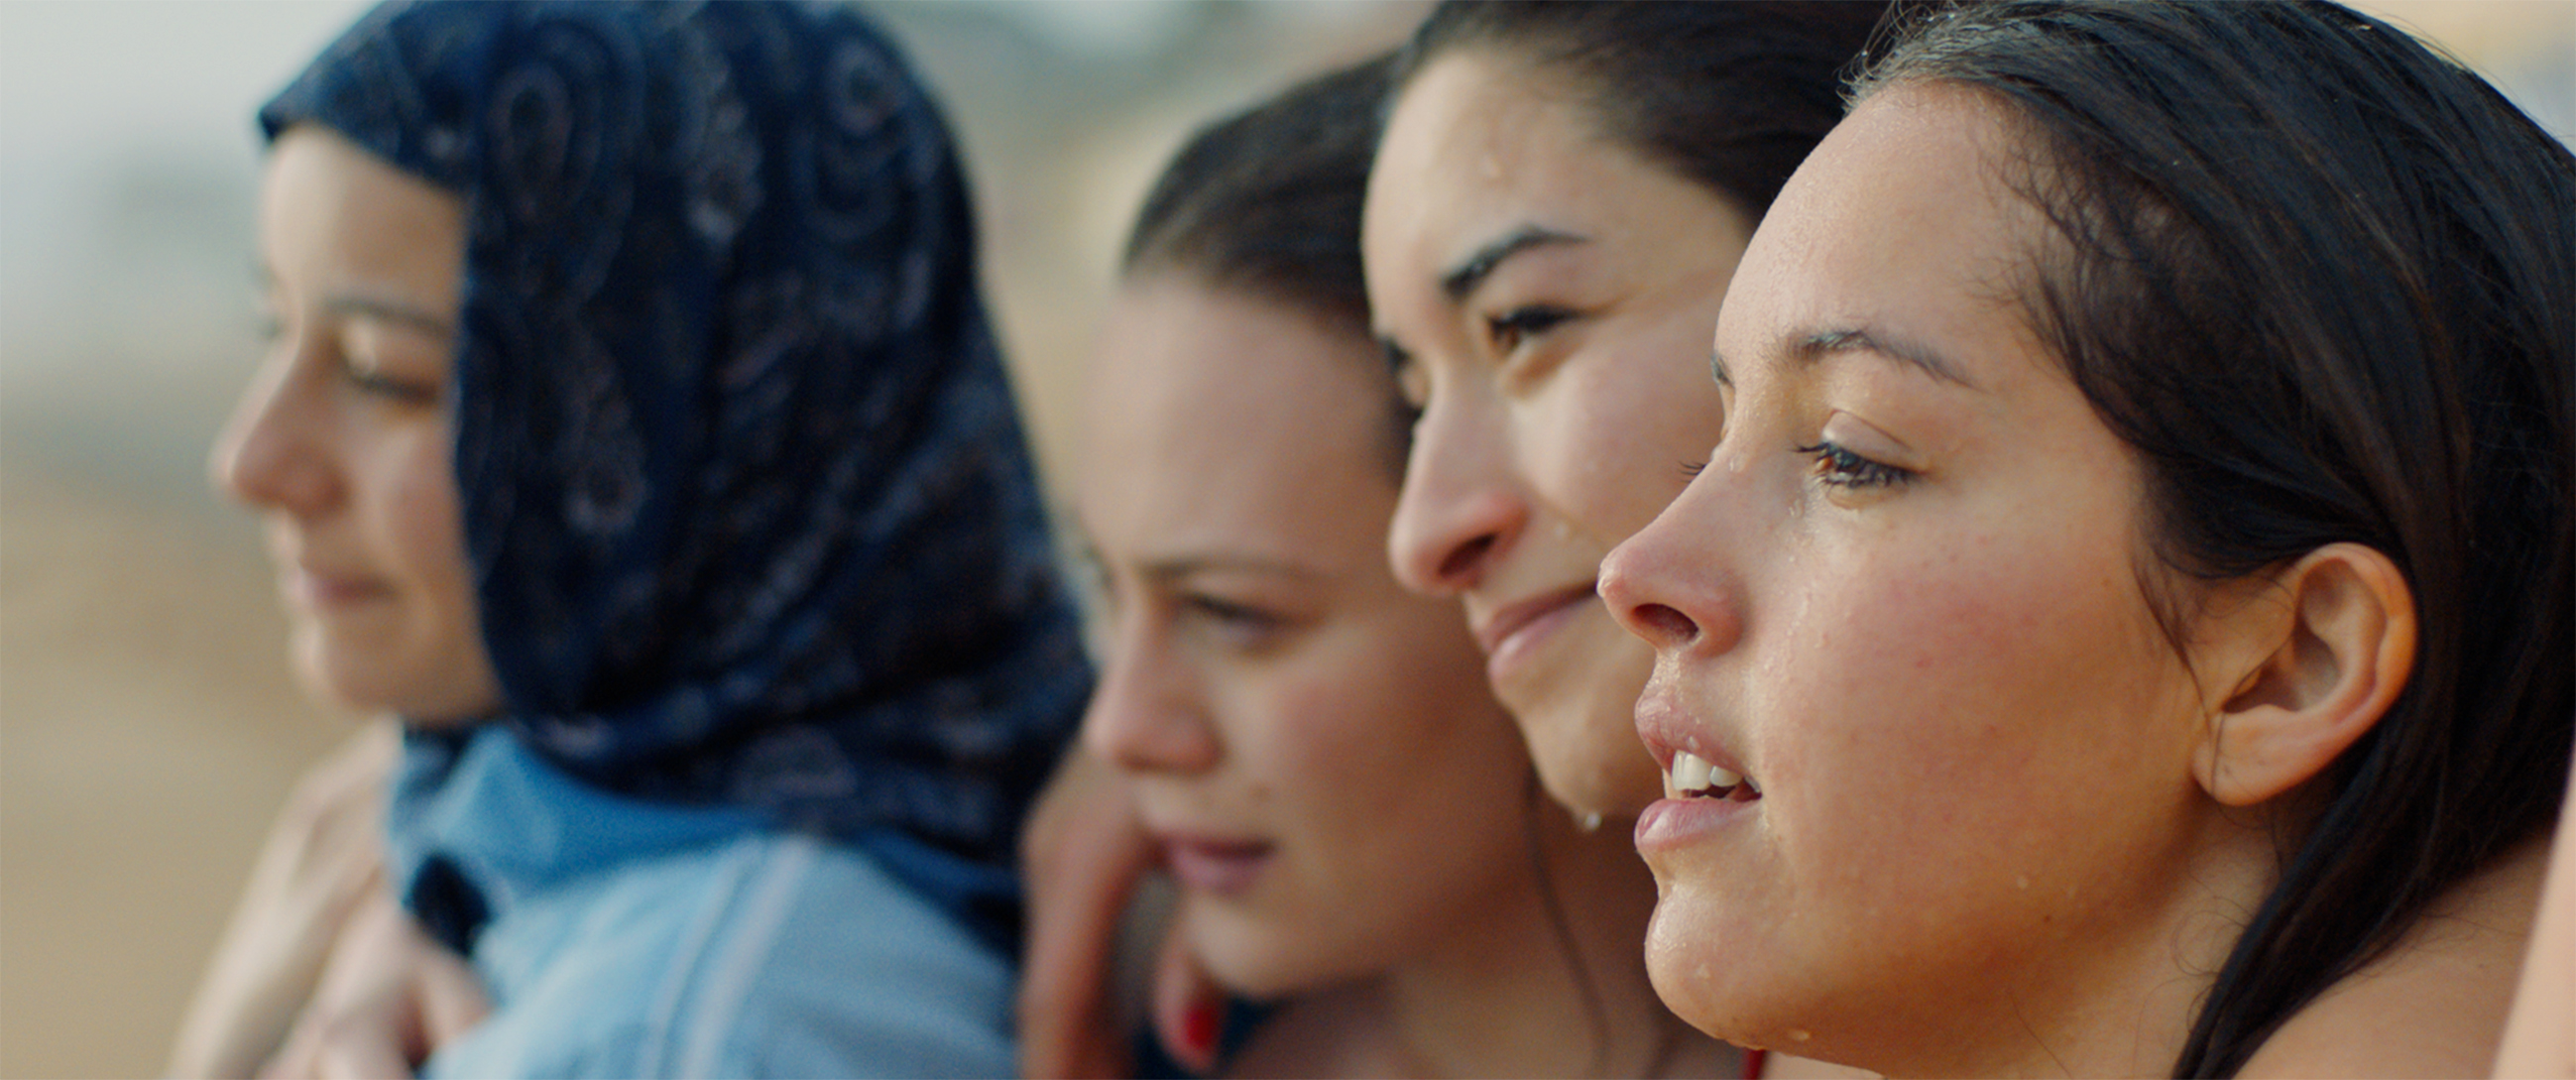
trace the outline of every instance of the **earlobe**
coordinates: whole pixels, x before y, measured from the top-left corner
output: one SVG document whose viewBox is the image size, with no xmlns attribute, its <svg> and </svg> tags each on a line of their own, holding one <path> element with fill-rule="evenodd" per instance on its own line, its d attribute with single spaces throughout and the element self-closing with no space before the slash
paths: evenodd
<svg viewBox="0 0 2576 1080">
<path fill-rule="evenodd" d="M 2244 806 L 2262 804 L 2319 774 L 2381 719 L 2404 687 L 2413 666 L 2417 629 L 2411 590 L 2391 560 L 2375 549 L 2350 542 L 2321 547 L 2269 578 L 2265 597 L 2226 617 L 2238 625 L 2220 630 L 2245 646 L 2237 671 L 2196 751 L 2195 763 L 2202 786 L 2222 804 Z"/>
</svg>

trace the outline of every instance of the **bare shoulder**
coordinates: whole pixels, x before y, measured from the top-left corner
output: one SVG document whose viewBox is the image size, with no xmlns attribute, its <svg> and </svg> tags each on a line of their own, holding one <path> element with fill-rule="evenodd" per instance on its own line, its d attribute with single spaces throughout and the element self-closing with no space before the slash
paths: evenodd
<svg viewBox="0 0 2576 1080">
<path fill-rule="evenodd" d="M 2547 1077 L 2576 1080 L 2576 1015 L 2576 829 L 2562 829 L 2559 835 L 2512 1013 L 2493 1074 L 2500 1077 L 2532 1078 Z M 2571 782 L 2571 804 L 2576 804 L 2576 782 Z"/>
<path fill-rule="evenodd" d="M 1877 1080 L 1879 1074 L 1847 1066 L 1784 1054 L 1774 1051 L 1764 1059 L 1763 1080 Z"/>
<path fill-rule="evenodd" d="M 2241 1077 L 2354 1077 L 2474 1076 L 2488 1073 L 2512 999 L 2546 870 L 2548 836 L 2518 845 L 2497 863 L 2454 888 L 2387 955 L 2334 986 L 2292 1018 L 2251 1057 Z"/>
</svg>

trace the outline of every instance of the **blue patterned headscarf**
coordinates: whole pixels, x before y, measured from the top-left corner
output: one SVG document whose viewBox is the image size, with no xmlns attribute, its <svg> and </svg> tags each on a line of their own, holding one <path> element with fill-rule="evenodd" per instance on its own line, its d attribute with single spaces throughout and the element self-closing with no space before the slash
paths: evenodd
<svg viewBox="0 0 2576 1080">
<path fill-rule="evenodd" d="M 610 791 L 656 800 L 752 807 L 787 827 L 845 836 L 888 824 L 977 859 L 1005 860 L 1027 799 L 1076 723 L 1090 684 L 1073 615 L 1059 588 L 1024 441 L 979 296 L 969 203 L 944 125 L 891 45 L 848 9 L 768 3 L 389 3 L 366 16 L 260 112 L 267 137 L 313 122 L 462 197 L 469 222 L 455 379 L 455 468 L 485 639 L 518 737 L 572 774 Z"/>
</svg>

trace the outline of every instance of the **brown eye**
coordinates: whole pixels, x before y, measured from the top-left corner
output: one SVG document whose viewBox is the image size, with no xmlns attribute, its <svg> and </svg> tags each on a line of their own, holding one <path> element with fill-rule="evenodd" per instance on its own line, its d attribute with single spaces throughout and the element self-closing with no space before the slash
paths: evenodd
<svg viewBox="0 0 2576 1080">
<path fill-rule="evenodd" d="M 1509 353 L 1531 338 L 1541 335 L 1572 318 L 1574 314 L 1566 309 L 1545 305 L 1529 305 L 1512 309 L 1487 319 L 1490 340 L 1497 351 Z"/>
<path fill-rule="evenodd" d="M 1828 485 L 1849 490 L 1860 490 L 1898 486 L 1914 478 L 1916 474 L 1910 470 L 1865 458 L 1838 444 L 1828 441 L 1795 448 L 1816 459 L 1819 478 Z"/>
</svg>

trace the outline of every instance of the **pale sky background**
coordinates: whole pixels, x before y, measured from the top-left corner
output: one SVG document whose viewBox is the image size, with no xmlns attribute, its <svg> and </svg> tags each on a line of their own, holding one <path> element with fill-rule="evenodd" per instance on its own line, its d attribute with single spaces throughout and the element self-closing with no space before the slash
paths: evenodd
<svg viewBox="0 0 2576 1080">
<path fill-rule="evenodd" d="M 243 304 L 239 281 L 191 281 L 169 266 L 140 266 L 134 260 L 198 238 L 244 234 L 255 150 L 249 119 L 252 108 L 366 6 L 351 0 L 14 0 L 0 4 L 0 366 L 11 385 L 40 367 L 81 362 L 80 355 L 135 328 L 101 327 L 94 320 L 125 322 L 126 304 L 195 306 L 215 302 Z M 2472 59 L 2563 138 L 2576 128 L 2576 6 L 2571 0 L 2409 0 L 2365 5 L 2417 27 Z M 1088 3 L 994 0 L 985 4 L 1071 51 L 1110 58 L 1147 53 L 1166 44 L 1187 6 L 1158 0 L 1096 0 Z M 221 190 L 238 195 L 233 205 L 204 205 L 203 198 Z M 1285 6 L 1320 11 L 1342 5 L 1317 3 Z"/>
</svg>

